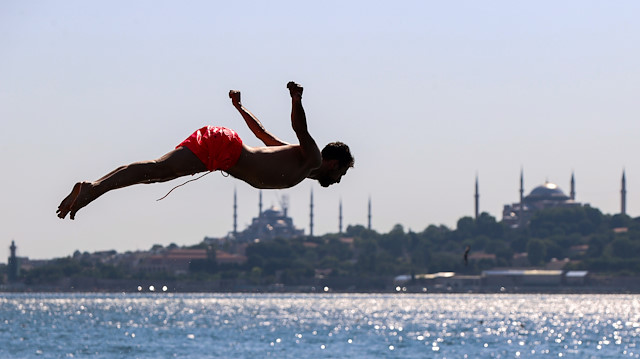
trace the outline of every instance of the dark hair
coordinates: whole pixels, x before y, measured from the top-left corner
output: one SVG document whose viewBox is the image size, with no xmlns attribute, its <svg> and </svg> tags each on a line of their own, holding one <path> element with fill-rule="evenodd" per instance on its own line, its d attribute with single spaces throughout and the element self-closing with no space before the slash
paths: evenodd
<svg viewBox="0 0 640 359">
<path fill-rule="evenodd" d="M 338 160 L 340 167 L 354 167 L 354 159 L 349 148 L 345 143 L 335 141 L 330 143 L 325 146 L 321 153 L 324 160 Z"/>
</svg>

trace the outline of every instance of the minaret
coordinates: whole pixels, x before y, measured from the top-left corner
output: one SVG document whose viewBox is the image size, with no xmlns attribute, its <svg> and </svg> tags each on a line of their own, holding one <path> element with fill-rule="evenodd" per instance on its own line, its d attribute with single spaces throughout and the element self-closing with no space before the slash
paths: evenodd
<svg viewBox="0 0 640 359">
<path fill-rule="evenodd" d="M 233 233 L 234 239 L 237 238 L 237 191 L 235 187 L 234 189 L 234 193 L 233 200 L 234 198 L 233 211 Z"/>
<path fill-rule="evenodd" d="M 262 213 L 262 190 L 260 190 L 259 193 L 259 213 L 258 218 L 260 218 Z"/>
<path fill-rule="evenodd" d="M 575 185 L 574 172 L 572 171 L 570 183 L 570 199 L 573 201 L 575 201 Z"/>
<path fill-rule="evenodd" d="M 476 173 L 475 186 L 475 193 L 474 197 L 475 199 L 475 212 L 474 210 L 475 217 L 473 218 L 477 219 L 479 214 L 479 189 L 478 180 L 478 176 Z"/>
<path fill-rule="evenodd" d="M 371 226 L 372 212 L 371 197 L 369 197 L 368 204 L 368 224 L 367 229 L 370 230 L 373 228 Z"/>
<path fill-rule="evenodd" d="M 518 217 L 519 226 L 523 226 L 525 224 L 523 219 L 524 215 L 524 181 L 523 170 L 521 167 L 520 180 L 520 191 L 519 189 L 520 195 L 520 203 Z"/>
<path fill-rule="evenodd" d="M 313 237 L 313 229 L 314 225 L 313 216 L 314 218 L 313 210 L 314 206 L 313 201 L 313 189 L 311 189 L 310 196 L 310 217 L 309 232 L 309 236 L 312 237 Z"/>
<path fill-rule="evenodd" d="M 342 205 L 342 201 L 340 198 L 339 205 L 339 233 L 341 234 L 343 233 L 342 228 L 343 230 L 343 218 Z"/>
<path fill-rule="evenodd" d="M 17 281 L 19 273 L 19 268 L 18 261 L 16 255 L 16 246 L 14 241 L 12 240 L 10 248 L 10 256 L 8 260 L 7 270 L 8 280 L 9 282 L 13 282 Z"/>
<path fill-rule="evenodd" d="M 281 205 L 284 217 L 287 217 L 288 215 L 289 199 L 288 195 L 285 194 L 281 196 Z"/>
<path fill-rule="evenodd" d="M 520 191 L 520 202 L 521 208 L 523 204 L 524 192 L 524 183 L 523 174 L 523 170 L 521 167 L 520 182 L 520 188 L 519 193 Z"/>
<path fill-rule="evenodd" d="M 623 172 L 621 182 L 621 213 L 622 215 L 626 215 L 626 180 L 625 171 L 623 168 Z"/>
</svg>

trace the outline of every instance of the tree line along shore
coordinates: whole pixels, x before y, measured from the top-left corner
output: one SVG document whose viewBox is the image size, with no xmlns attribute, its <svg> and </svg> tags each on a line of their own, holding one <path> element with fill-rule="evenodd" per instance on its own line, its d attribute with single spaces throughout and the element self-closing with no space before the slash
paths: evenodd
<svg viewBox="0 0 640 359">
<path fill-rule="evenodd" d="M 94 291 L 280 291 L 284 290 L 310 292 L 337 291 L 494 291 L 498 289 L 516 291 L 590 291 L 594 292 L 625 291 L 640 291 L 636 278 L 640 273 L 640 219 L 621 214 L 608 215 L 588 206 L 547 209 L 534 214 L 527 226 L 513 229 L 484 212 L 476 218 L 460 217 L 454 229 L 441 225 L 430 225 L 420 232 L 407 230 L 398 224 L 387 233 L 379 233 L 360 225 L 348 226 L 345 232 L 312 237 L 302 236 L 295 238 L 239 243 L 232 240 L 207 238 L 198 244 L 185 247 L 156 245 L 148 251 L 119 253 L 112 251 L 89 253 L 77 252 L 68 257 L 30 263 L 16 263 L 10 260 L 8 265 L 0 265 L 0 288 L 6 291 L 48 290 L 55 291 L 85 290 Z M 512 279 L 505 285 L 483 279 L 492 269 L 523 269 L 589 273 L 578 286 L 568 286 L 565 280 L 531 285 Z M 462 286 L 452 288 L 451 282 L 444 279 L 452 276 L 459 278 Z M 405 278 L 399 285 L 398 278 Z"/>
</svg>

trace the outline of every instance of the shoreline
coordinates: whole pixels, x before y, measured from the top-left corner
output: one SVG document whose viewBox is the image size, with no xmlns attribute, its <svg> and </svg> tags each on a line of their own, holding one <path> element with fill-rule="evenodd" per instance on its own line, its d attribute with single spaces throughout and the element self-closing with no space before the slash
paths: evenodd
<svg viewBox="0 0 640 359">
<path fill-rule="evenodd" d="M 415 288 L 411 289 L 399 290 L 393 288 L 382 290 L 349 290 L 331 289 L 324 291 L 306 287 L 254 288 L 206 290 L 195 290 L 191 288 L 168 288 L 164 290 L 150 290 L 146 288 L 142 289 L 126 287 L 120 288 L 62 288 L 46 286 L 16 287 L 0 286 L 0 293 L 57 293 L 126 294 L 153 294 L 157 295 L 176 294 L 295 294 L 313 294 L 320 295 L 343 294 L 385 294 L 400 295 L 409 294 L 413 295 L 420 294 L 426 295 L 433 294 L 529 294 L 572 295 L 620 295 L 624 294 L 635 295 L 640 294 L 640 288 L 585 287 L 581 288 L 553 288 L 549 287 L 539 288 L 481 288 L 461 290 L 448 290 L 423 288 L 419 289 Z"/>
</svg>

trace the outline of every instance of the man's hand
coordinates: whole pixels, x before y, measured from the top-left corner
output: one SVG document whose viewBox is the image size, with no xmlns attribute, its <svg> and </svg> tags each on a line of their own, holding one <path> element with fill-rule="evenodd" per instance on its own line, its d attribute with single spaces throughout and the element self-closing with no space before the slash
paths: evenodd
<svg viewBox="0 0 640 359">
<path fill-rule="evenodd" d="M 303 91 L 303 87 L 296 83 L 292 81 L 291 81 L 287 84 L 287 88 L 289 89 L 292 99 L 297 100 L 301 100 L 302 95 Z"/>
<path fill-rule="evenodd" d="M 232 102 L 232 104 L 236 107 L 241 106 L 241 95 L 240 91 L 234 90 L 230 90 L 229 93 L 229 97 L 231 98 Z"/>
</svg>

